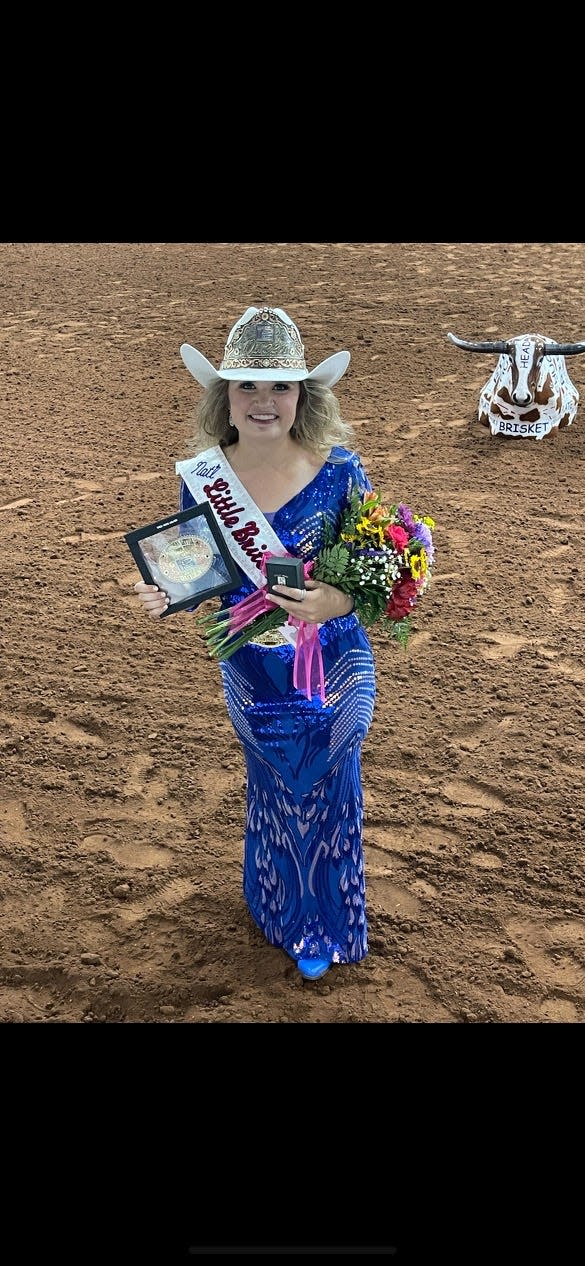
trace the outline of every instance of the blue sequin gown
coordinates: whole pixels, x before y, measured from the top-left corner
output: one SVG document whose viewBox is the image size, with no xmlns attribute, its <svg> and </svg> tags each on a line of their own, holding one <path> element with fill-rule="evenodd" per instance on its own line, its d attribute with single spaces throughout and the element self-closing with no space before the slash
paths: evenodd
<svg viewBox="0 0 585 1266">
<path fill-rule="evenodd" d="M 247 810 L 244 846 L 243 893 L 253 919 L 272 945 L 282 948 L 294 959 L 318 956 L 340 964 L 360 961 L 368 950 L 363 844 L 362 744 L 372 720 L 376 690 L 374 660 L 368 636 L 354 613 L 327 621 L 319 629 L 325 676 L 325 705 L 316 692 L 310 700 L 293 686 L 293 645 L 265 646 L 248 643 L 220 665 L 227 709 L 244 754 L 247 773 Z M 276 512 L 266 516 L 286 550 L 304 561 L 314 558 L 324 543 L 324 515 L 337 535 L 340 513 L 354 484 L 364 491 L 372 487 L 358 456 L 343 448 L 335 448 L 312 481 Z M 222 596 L 222 605 L 231 605 L 255 590 L 242 572 L 242 587 Z M 191 492 L 181 480 L 180 510 L 194 504 Z"/>
</svg>

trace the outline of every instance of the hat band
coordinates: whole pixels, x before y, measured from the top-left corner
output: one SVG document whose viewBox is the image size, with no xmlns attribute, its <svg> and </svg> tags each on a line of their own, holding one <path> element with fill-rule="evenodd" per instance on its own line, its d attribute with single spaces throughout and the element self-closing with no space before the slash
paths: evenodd
<svg viewBox="0 0 585 1266">
<path fill-rule="evenodd" d="M 282 357 L 274 358 L 253 358 L 249 357 L 241 358 L 231 356 L 224 359 L 220 366 L 220 371 L 233 370 L 256 370 L 267 369 L 299 371 L 306 374 L 306 364 L 304 358 L 294 357 L 286 358 Z"/>
</svg>

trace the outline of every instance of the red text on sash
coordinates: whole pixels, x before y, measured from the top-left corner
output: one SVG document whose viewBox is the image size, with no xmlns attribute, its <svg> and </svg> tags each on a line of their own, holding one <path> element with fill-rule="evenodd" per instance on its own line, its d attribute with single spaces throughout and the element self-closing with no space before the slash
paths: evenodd
<svg viewBox="0 0 585 1266">
<path fill-rule="evenodd" d="M 250 520 L 235 531 L 234 529 L 245 507 L 237 507 L 234 498 L 229 495 L 229 484 L 225 479 L 217 478 L 213 484 L 207 484 L 203 486 L 203 491 L 213 507 L 216 514 L 230 530 L 233 537 L 243 551 L 258 567 L 267 548 L 264 544 L 258 549 L 255 544 L 255 538 L 260 530 L 254 520 Z"/>
</svg>

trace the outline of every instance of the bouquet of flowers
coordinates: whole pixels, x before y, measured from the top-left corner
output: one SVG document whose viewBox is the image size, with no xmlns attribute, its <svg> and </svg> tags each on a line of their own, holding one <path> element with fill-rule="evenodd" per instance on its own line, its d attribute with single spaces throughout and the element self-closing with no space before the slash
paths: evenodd
<svg viewBox="0 0 585 1266">
<path fill-rule="evenodd" d="M 414 513 L 405 503 L 386 506 L 381 495 L 374 491 L 361 495 L 355 486 L 341 517 L 338 537 L 332 540 L 329 524 L 323 547 L 315 559 L 304 564 L 305 576 L 331 584 L 354 598 L 354 609 L 364 627 L 369 627 L 380 621 L 384 630 L 406 648 L 410 634 L 412 610 L 429 585 L 434 557 L 433 531 L 435 523 L 431 516 Z M 200 618 L 210 656 L 224 661 L 247 642 L 286 623 L 286 615 L 261 589 L 233 606 Z M 299 625 L 303 621 L 289 616 L 289 622 Z"/>
</svg>

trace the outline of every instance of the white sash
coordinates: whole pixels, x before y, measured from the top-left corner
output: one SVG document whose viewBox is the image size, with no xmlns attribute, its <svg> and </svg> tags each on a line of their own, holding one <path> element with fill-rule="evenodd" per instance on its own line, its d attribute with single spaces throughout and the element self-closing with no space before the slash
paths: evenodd
<svg viewBox="0 0 585 1266">
<path fill-rule="evenodd" d="M 259 590 L 266 585 L 266 578 L 260 569 L 262 558 L 265 552 L 279 556 L 290 556 L 266 519 L 233 471 L 219 446 L 215 446 L 191 458 L 176 463 L 175 467 L 197 502 L 208 501 L 232 556 L 242 570 Z"/>
<path fill-rule="evenodd" d="M 260 565 L 265 554 L 291 557 L 252 498 L 240 482 L 219 446 L 215 446 L 191 458 L 175 464 L 176 473 L 181 476 L 197 503 L 208 501 L 230 553 L 242 570 L 259 590 L 268 583 Z M 321 625 L 308 625 L 300 619 L 289 616 L 283 611 L 283 623 L 277 630 L 295 649 L 293 684 L 305 692 L 308 699 L 312 698 L 311 667 L 316 643 L 320 698 L 325 703 L 323 662 L 318 632 Z M 300 684 L 302 669 L 304 685 Z"/>
</svg>

